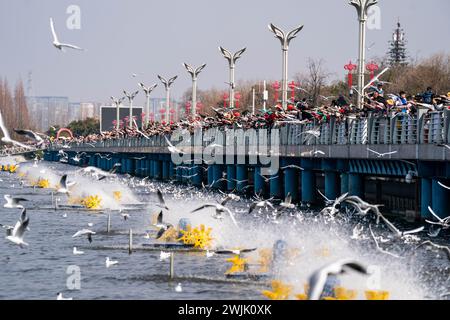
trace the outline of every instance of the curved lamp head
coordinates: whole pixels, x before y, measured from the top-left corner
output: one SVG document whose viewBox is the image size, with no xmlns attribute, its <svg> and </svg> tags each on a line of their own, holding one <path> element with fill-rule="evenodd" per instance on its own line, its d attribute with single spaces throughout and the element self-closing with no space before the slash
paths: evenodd
<svg viewBox="0 0 450 320">
<path fill-rule="evenodd" d="M 274 25 L 274 24 L 270 23 L 269 25 L 269 29 L 275 34 L 275 37 L 279 39 L 284 50 L 287 50 L 289 46 L 291 40 L 295 38 L 298 33 L 302 30 L 304 26 L 302 25 L 295 28 L 288 33 L 287 34 L 282 30 Z"/>
<path fill-rule="evenodd" d="M 166 80 L 166 79 L 159 75 L 156 76 L 159 78 L 159 79 L 164 85 L 166 89 L 167 90 L 173 83 L 177 78 L 179 76 L 175 76 L 173 77 L 168 80 Z"/>
<path fill-rule="evenodd" d="M 246 50 L 246 47 L 243 48 L 239 50 L 235 53 L 233 55 L 231 52 L 224 48 L 220 46 L 219 45 L 219 49 L 224 57 L 227 59 L 231 67 L 232 66 L 235 64 L 235 63 L 242 55 Z"/>
<path fill-rule="evenodd" d="M 146 87 L 143 83 L 139 83 L 139 85 L 143 90 L 146 95 L 149 95 L 157 86 L 157 84 L 153 84 L 152 86 Z"/>
<path fill-rule="evenodd" d="M 378 2 L 378 0 L 351 0 L 349 3 L 349 5 L 351 5 L 355 7 L 357 11 L 359 20 L 366 20 L 367 18 L 367 11 L 369 8 L 370 7 L 377 4 Z"/>
<path fill-rule="evenodd" d="M 184 66 L 188 72 L 189 73 L 190 73 L 192 78 L 196 78 L 199 73 L 206 67 L 206 64 L 203 64 L 195 69 L 191 66 L 186 63 L 183 63 Z"/>
</svg>

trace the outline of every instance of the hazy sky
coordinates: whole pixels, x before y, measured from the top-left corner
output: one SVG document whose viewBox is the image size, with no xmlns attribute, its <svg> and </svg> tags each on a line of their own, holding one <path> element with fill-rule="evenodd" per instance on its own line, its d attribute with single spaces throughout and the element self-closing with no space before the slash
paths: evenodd
<svg viewBox="0 0 450 320">
<path fill-rule="evenodd" d="M 245 46 L 247 50 L 237 63 L 236 80 L 273 80 L 281 78 L 281 51 L 279 42 L 268 29 L 267 25 L 271 22 L 285 30 L 304 23 L 304 28 L 291 43 L 289 54 L 289 76 L 304 70 L 309 57 L 325 59 L 327 69 L 337 79 L 345 76 L 343 65 L 351 59 L 355 62 L 357 56 L 358 28 L 355 8 L 348 5 L 348 0 L 227 0 L 159 0 L 0 0 L 0 55 L 1 61 L 0 76 L 7 77 L 11 84 L 21 77 L 26 84 L 28 72 L 33 71 L 33 87 L 35 95 L 69 96 L 72 101 L 108 101 L 110 95 L 120 96 L 122 89 L 137 90 L 137 82 L 142 81 L 147 84 L 158 82 L 157 74 L 167 77 L 179 76 L 173 86 L 174 97 L 179 97 L 190 85 L 190 77 L 181 64 L 186 62 L 196 66 L 207 62 L 207 66 L 199 77 L 199 88 L 227 88 L 228 72 L 227 63 L 217 49 L 221 45 L 233 52 Z M 376 43 L 367 56 L 382 56 L 386 53 L 393 29 L 399 16 L 406 33 L 410 57 L 424 57 L 437 52 L 450 52 L 449 34 L 450 26 L 450 0 L 380 0 L 381 16 L 381 30 L 368 30 L 368 45 Z M 87 52 L 71 51 L 63 53 L 53 48 L 49 20 L 53 16 L 60 41 L 75 44 L 87 49 Z M 81 9 L 81 30 L 71 30 L 66 27 L 67 14 L 66 10 L 69 5 L 78 5 Z M 163 88 L 160 84 L 153 96 L 164 97 Z M 133 79 L 131 73 L 144 73 Z"/>
</svg>

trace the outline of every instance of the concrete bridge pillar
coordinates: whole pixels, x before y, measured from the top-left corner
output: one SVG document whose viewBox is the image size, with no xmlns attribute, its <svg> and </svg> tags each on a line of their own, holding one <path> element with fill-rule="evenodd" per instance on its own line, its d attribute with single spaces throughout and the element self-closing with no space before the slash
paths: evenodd
<svg viewBox="0 0 450 320">
<path fill-rule="evenodd" d="M 208 165 L 207 174 L 207 183 L 210 187 L 211 186 L 214 184 L 214 172 L 213 165 Z"/>
<path fill-rule="evenodd" d="M 358 196 L 362 199 L 364 199 L 365 192 L 364 187 L 364 176 L 360 174 L 353 173 L 349 173 L 349 191 L 350 195 Z"/>
<path fill-rule="evenodd" d="M 202 185 L 203 179 L 203 173 L 204 171 L 201 165 L 194 164 L 191 171 L 191 175 L 195 175 L 196 176 L 192 178 L 192 182 L 194 186 L 199 187 L 203 186 Z"/>
<path fill-rule="evenodd" d="M 430 218 L 431 214 L 428 209 L 428 206 L 432 207 L 432 180 L 428 178 L 421 178 L 421 190 L 420 194 L 421 212 L 421 217 L 424 218 Z"/>
<path fill-rule="evenodd" d="M 325 173 L 325 195 L 328 199 L 333 200 L 339 197 L 340 186 L 339 181 L 339 176 L 337 172 L 332 171 L 328 171 L 326 172 Z"/>
<path fill-rule="evenodd" d="M 236 190 L 239 192 L 245 192 L 246 190 L 247 189 L 243 189 L 248 185 L 248 169 L 246 165 L 237 165 L 236 170 L 236 180 L 240 181 L 236 183 Z"/>
<path fill-rule="evenodd" d="M 171 180 L 175 179 L 176 175 L 175 170 L 175 166 L 171 159 L 169 162 L 169 179 Z"/>
<path fill-rule="evenodd" d="M 216 165 L 213 165 L 213 174 L 214 178 L 213 178 L 215 182 L 214 183 L 213 188 L 221 190 L 225 190 L 225 181 L 219 181 L 222 177 L 223 179 L 223 166 L 218 164 L 214 164 Z"/>
<path fill-rule="evenodd" d="M 285 196 L 289 193 L 291 194 L 293 203 L 294 202 L 299 202 L 299 171 L 296 169 L 290 168 L 288 168 L 284 170 L 284 192 Z"/>
<path fill-rule="evenodd" d="M 314 162 L 310 159 L 301 159 L 301 167 L 305 169 L 301 173 L 301 201 L 308 203 L 314 203 L 316 200 L 316 178 L 314 170 L 313 172 L 314 166 Z"/>
<path fill-rule="evenodd" d="M 432 208 L 437 215 L 442 218 L 449 216 L 450 202 L 450 192 L 448 189 L 444 188 L 437 183 L 440 182 L 447 185 L 446 182 L 441 179 L 433 179 L 432 182 Z"/>
<path fill-rule="evenodd" d="M 263 197 L 265 198 L 267 195 L 267 189 L 265 181 L 261 175 L 260 176 L 261 171 L 261 167 L 255 167 L 254 174 L 254 190 L 255 194 L 260 194 L 262 198 Z"/>
<path fill-rule="evenodd" d="M 228 179 L 227 185 L 227 189 L 228 191 L 232 191 L 236 189 L 236 181 L 232 180 L 235 179 L 236 179 L 236 166 L 234 165 L 227 165 L 227 181 Z"/>
<path fill-rule="evenodd" d="M 284 199 L 284 193 L 283 189 L 284 189 L 282 176 L 282 172 L 278 170 L 278 173 L 272 176 L 270 176 L 270 178 L 274 178 L 269 181 L 270 189 L 270 197 L 276 197 L 274 198 Z"/>
<path fill-rule="evenodd" d="M 349 192 L 349 174 L 347 173 L 341 173 L 340 179 L 341 177 L 340 190 L 341 194 L 344 194 Z"/>
<path fill-rule="evenodd" d="M 154 171 L 155 179 L 162 179 L 162 162 L 159 160 L 155 160 L 154 163 Z"/>
<path fill-rule="evenodd" d="M 169 180 L 169 177 L 170 165 L 168 161 L 162 161 L 162 179 L 165 181 Z"/>
</svg>

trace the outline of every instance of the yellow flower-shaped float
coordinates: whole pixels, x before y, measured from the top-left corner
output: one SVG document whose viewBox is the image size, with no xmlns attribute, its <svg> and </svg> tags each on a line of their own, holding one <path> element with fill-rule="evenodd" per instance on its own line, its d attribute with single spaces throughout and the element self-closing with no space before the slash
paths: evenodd
<svg viewBox="0 0 450 320">
<path fill-rule="evenodd" d="M 114 191 L 113 194 L 113 196 L 116 201 L 116 202 L 120 202 L 122 198 L 122 194 L 121 191 Z"/>
<path fill-rule="evenodd" d="M 213 239 L 210 234 L 213 228 L 206 229 L 202 223 L 199 227 L 192 229 L 190 225 L 187 226 L 186 230 L 180 230 L 182 236 L 177 240 L 182 242 L 186 245 L 191 245 L 195 247 L 193 248 L 205 249 L 209 248 Z"/>
<path fill-rule="evenodd" d="M 276 280 L 271 281 L 272 291 L 267 290 L 263 290 L 261 293 L 265 296 L 271 300 L 285 300 L 289 299 L 289 297 L 292 291 L 293 287 L 289 285 L 285 284 L 280 281 Z"/>
<path fill-rule="evenodd" d="M 353 300 L 356 298 L 357 294 L 358 293 L 354 290 L 349 290 L 343 287 L 335 287 L 334 289 L 335 295 L 337 300 Z"/>
<path fill-rule="evenodd" d="M 366 300 L 388 300 L 390 295 L 388 291 L 373 290 L 369 290 L 365 291 Z"/>
<path fill-rule="evenodd" d="M 95 196 L 88 196 L 82 199 L 81 204 L 85 206 L 88 209 L 94 210 L 96 209 L 100 209 L 102 200 L 98 195 L 93 195 Z"/>
<path fill-rule="evenodd" d="M 166 230 L 158 240 L 160 241 L 169 242 L 173 242 L 177 241 L 178 236 L 178 232 L 175 228 L 171 226 Z"/>
<path fill-rule="evenodd" d="M 247 270 L 248 266 L 248 259 L 241 258 L 239 255 L 235 255 L 233 258 L 229 258 L 225 260 L 230 263 L 231 261 L 232 265 L 225 273 L 225 274 L 229 274 L 241 272 L 245 272 Z"/>
<path fill-rule="evenodd" d="M 11 165 L 9 168 L 9 172 L 11 173 L 15 173 L 17 171 L 18 167 L 17 165 Z"/>
<path fill-rule="evenodd" d="M 50 187 L 50 183 L 48 179 L 39 179 L 37 182 L 36 186 L 41 187 L 39 188 L 43 188 L 45 189 Z"/>
</svg>

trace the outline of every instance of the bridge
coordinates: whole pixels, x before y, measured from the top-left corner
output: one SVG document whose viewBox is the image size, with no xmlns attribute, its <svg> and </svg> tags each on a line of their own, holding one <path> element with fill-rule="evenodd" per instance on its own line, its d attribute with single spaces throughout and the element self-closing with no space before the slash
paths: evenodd
<svg viewBox="0 0 450 320">
<path fill-rule="evenodd" d="M 203 183 L 219 190 L 250 194 L 259 193 L 266 197 L 283 198 L 289 192 L 294 201 L 312 205 L 323 203 L 317 190 L 321 191 L 328 199 L 334 199 L 341 194 L 348 192 L 372 203 L 383 204 L 385 209 L 411 220 L 430 217 L 428 206 L 432 207 L 437 214 L 443 217 L 447 216 L 450 205 L 450 192 L 438 183 L 446 184 L 450 178 L 450 148 L 449 111 L 427 113 L 416 118 L 403 113 L 394 117 L 376 116 L 352 118 L 342 121 L 333 119 L 326 123 L 283 124 L 278 128 L 241 131 L 230 140 L 223 128 L 214 128 L 200 135 L 196 132 L 180 142 L 171 141 L 179 150 L 189 155 L 189 160 L 182 164 L 175 164 L 164 136 L 156 136 L 102 141 L 91 144 L 73 144 L 63 150 L 69 155 L 69 164 L 82 166 L 91 165 L 108 171 L 116 163 L 121 163 L 120 172 L 165 181 L 175 181 L 201 187 Z M 260 160 L 252 161 L 252 153 L 280 159 L 279 164 L 283 169 L 266 178 L 259 174 L 265 166 Z M 220 149 L 227 150 L 231 147 L 238 151 L 229 158 L 233 161 L 213 162 L 197 160 L 211 153 L 211 142 L 215 145 L 213 153 Z M 54 144 L 49 147 L 45 154 L 45 160 L 59 162 L 61 145 Z M 71 158 L 81 151 L 87 154 L 78 164 Z M 262 140 L 271 144 L 270 150 L 262 150 L 258 147 Z M 273 139 L 275 130 L 279 144 L 275 151 Z M 290 165 L 300 166 L 301 170 Z"/>
</svg>

